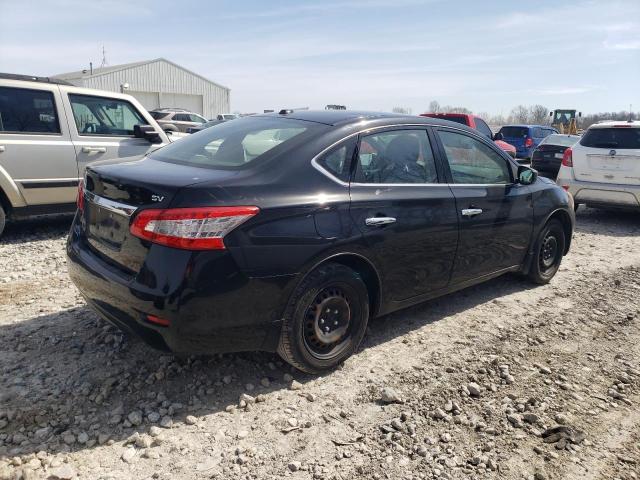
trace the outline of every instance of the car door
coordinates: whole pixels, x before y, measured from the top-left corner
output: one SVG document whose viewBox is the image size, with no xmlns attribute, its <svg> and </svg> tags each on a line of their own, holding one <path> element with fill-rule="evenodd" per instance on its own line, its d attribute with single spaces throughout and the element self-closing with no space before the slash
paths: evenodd
<svg viewBox="0 0 640 480">
<path fill-rule="evenodd" d="M 514 165 L 489 142 L 462 131 L 439 127 L 436 132 L 440 151 L 445 163 L 447 179 L 456 199 L 457 211 L 460 223 L 458 249 L 452 275 L 451 284 L 459 284 L 522 264 L 530 241 L 533 224 L 533 210 L 531 187 L 515 183 Z"/>
<path fill-rule="evenodd" d="M 149 122 L 134 104 L 125 99 L 108 97 L 103 96 L 68 93 L 69 111 L 73 117 L 72 134 L 72 139 L 76 148 L 78 168 L 82 177 L 87 164 L 97 161 L 141 156 L 162 146 L 162 144 L 151 144 L 147 139 L 134 137 L 133 133 L 134 126 L 148 124 Z"/>
<path fill-rule="evenodd" d="M 350 211 L 351 217 L 362 233 L 365 242 L 381 276 L 385 301 L 401 301 L 445 287 L 449 284 L 458 238 L 458 220 L 454 196 L 447 184 L 438 182 L 439 176 L 430 137 L 425 127 L 408 127 L 382 130 L 360 135 L 355 168 L 350 187 L 351 204 Z"/>
<path fill-rule="evenodd" d="M 77 194 L 78 171 L 75 159 L 75 152 L 60 100 L 60 93 L 57 86 L 39 84 L 34 82 L 27 87 L 17 86 L 25 83 L 15 83 L 0 87 L 0 166 L 13 181 L 19 190 L 8 193 L 14 204 L 40 205 L 67 203 L 73 203 Z"/>
</svg>

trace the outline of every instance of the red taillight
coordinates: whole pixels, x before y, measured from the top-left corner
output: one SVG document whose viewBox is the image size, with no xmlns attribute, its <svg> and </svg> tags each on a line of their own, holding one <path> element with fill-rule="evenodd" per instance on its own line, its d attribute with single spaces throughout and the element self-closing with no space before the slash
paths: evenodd
<svg viewBox="0 0 640 480">
<path fill-rule="evenodd" d="M 164 210 L 156 209 L 142 210 L 134 219 L 130 229 L 131 233 L 140 238 L 171 247 L 192 250 L 212 250 L 225 248 L 223 240 L 225 235 L 260 211 L 256 206 L 232 206 L 230 207 L 208 207 L 168 209 Z"/>
<path fill-rule="evenodd" d="M 84 209 L 84 180 L 82 179 L 81 178 L 78 184 L 77 201 L 77 206 L 78 210 L 82 212 Z"/>
<path fill-rule="evenodd" d="M 162 326 L 170 326 L 170 322 L 167 320 L 150 314 L 146 316 L 146 317 L 149 322 Z"/>
<path fill-rule="evenodd" d="M 527 137 L 524 144 L 526 148 L 533 146 L 533 139 L 531 137 Z"/>
<path fill-rule="evenodd" d="M 569 167 L 573 167 L 572 154 L 572 150 L 571 148 L 567 148 L 564 152 L 562 162 L 562 166 Z"/>
</svg>

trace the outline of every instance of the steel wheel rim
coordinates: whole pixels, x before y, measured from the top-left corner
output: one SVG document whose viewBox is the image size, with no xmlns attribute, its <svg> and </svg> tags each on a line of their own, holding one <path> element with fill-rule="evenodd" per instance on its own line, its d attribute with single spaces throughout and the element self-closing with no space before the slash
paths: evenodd
<svg viewBox="0 0 640 480">
<path fill-rule="evenodd" d="M 331 359 L 343 351 L 348 346 L 350 333 L 353 327 L 351 302 L 347 293 L 344 289 L 338 286 L 330 286 L 320 291 L 306 309 L 303 330 L 303 339 L 306 347 L 310 354 L 319 359 Z"/>
<path fill-rule="evenodd" d="M 550 232 L 544 239 L 541 246 L 540 253 L 540 265 L 543 271 L 550 269 L 555 263 L 557 258 L 558 252 L 558 241 L 556 237 Z"/>
</svg>

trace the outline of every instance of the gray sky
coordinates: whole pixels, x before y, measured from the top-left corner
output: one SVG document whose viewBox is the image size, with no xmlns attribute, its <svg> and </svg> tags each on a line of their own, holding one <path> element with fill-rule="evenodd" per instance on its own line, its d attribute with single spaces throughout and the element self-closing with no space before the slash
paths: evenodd
<svg viewBox="0 0 640 480">
<path fill-rule="evenodd" d="M 549 108 L 575 108 L 587 112 L 633 109 L 640 110 L 640 0 L 582 1 L 491 2 L 430 0 L 220 1 L 199 2 L 158 0 L 153 2 L 62 0 L 34 1 L 0 0 L 0 71 L 47 76 L 99 65 L 104 44 L 109 65 L 163 57 L 232 88 L 232 109 L 251 113 L 265 108 L 302 107 L 322 108 L 329 102 L 359 109 L 388 110 L 395 106 L 410 107 L 415 114 L 426 110 L 430 101 L 470 108 L 475 112 L 506 113 L 515 105 L 541 103 Z"/>
</svg>

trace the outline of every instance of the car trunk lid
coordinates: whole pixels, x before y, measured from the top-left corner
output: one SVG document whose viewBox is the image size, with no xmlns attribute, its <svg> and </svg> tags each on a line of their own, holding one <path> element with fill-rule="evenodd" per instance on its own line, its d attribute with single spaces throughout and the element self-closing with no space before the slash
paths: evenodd
<svg viewBox="0 0 640 480">
<path fill-rule="evenodd" d="M 627 185 L 638 185 L 640 182 L 640 149 L 634 150 L 616 150 L 612 149 L 608 152 L 603 152 L 602 149 L 588 148 L 581 148 L 578 155 L 574 149 L 573 158 L 574 177 L 578 180 L 605 183 L 609 183 Z"/>
<path fill-rule="evenodd" d="M 93 251 L 104 260 L 128 274 L 133 274 L 139 271 L 150 248 L 150 244 L 132 235 L 130 231 L 130 224 L 139 211 L 150 208 L 159 209 L 168 208 L 176 194 L 181 188 L 201 182 L 222 181 L 235 175 L 235 172 L 199 168 L 156 161 L 148 158 L 140 161 L 88 167 L 85 180 L 83 223 L 82 227 L 87 242 Z"/>
</svg>

